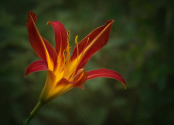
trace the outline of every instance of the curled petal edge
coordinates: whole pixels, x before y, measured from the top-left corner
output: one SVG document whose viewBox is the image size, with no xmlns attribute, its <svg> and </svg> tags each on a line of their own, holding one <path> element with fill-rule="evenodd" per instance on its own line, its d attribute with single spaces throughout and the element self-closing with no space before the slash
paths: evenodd
<svg viewBox="0 0 174 125">
<path fill-rule="evenodd" d="M 29 75 L 31 73 L 39 71 L 48 70 L 48 67 L 47 66 L 43 61 L 39 60 L 37 61 L 35 61 L 30 64 L 27 68 L 25 74 L 25 76 Z"/>
<path fill-rule="evenodd" d="M 87 79 L 88 80 L 100 77 L 104 77 L 111 78 L 115 79 L 119 81 L 123 84 L 124 89 L 126 89 L 126 83 L 124 79 L 118 72 L 108 69 L 98 69 L 96 70 L 92 70 L 87 72 L 87 76 L 88 74 Z"/>
</svg>

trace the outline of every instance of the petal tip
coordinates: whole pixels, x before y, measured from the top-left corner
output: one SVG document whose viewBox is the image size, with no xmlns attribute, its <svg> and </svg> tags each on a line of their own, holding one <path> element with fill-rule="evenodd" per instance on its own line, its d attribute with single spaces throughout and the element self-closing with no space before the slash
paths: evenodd
<svg viewBox="0 0 174 125">
<path fill-rule="evenodd" d="M 28 71 L 28 70 L 27 68 L 24 76 L 25 77 L 26 77 L 33 72 Z"/>
<path fill-rule="evenodd" d="M 26 69 L 24 77 L 27 77 L 30 73 L 27 72 L 27 69 Z"/>
<path fill-rule="evenodd" d="M 105 25 L 109 25 L 113 23 L 115 20 L 114 19 L 112 20 L 107 20 L 105 24 Z"/>
<path fill-rule="evenodd" d="M 34 12 L 31 11 L 28 11 L 28 15 L 29 15 Z"/>
<path fill-rule="evenodd" d="M 126 89 L 126 85 L 123 85 L 124 89 Z"/>
<path fill-rule="evenodd" d="M 123 88 L 126 89 L 126 83 L 123 77 L 123 81 L 119 81 L 123 84 Z"/>
<path fill-rule="evenodd" d="M 36 15 L 34 12 L 30 11 L 28 11 L 28 15 L 32 15 L 30 16 L 35 15 Z"/>
</svg>

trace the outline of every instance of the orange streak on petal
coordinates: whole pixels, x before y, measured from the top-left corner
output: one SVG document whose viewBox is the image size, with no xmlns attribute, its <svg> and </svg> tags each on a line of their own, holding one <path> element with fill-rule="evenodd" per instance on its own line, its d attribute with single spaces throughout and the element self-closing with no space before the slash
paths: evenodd
<svg viewBox="0 0 174 125">
<path fill-rule="evenodd" d="M 79 67 L 81 67 L 80 65 L 84 65 L 92 56 L 93 55 L 98 51 L 105 45 L 107 44 L 109 38 L 110 32 L 112 25 L 112 23 L 115 21 L 113 20 L 108 20 L 105 24 L 105 25 L 99 27 L 93 31 L 82 40 L 78 45 L 79 54 L 78 58 L 81 58 L 81 62 L 80 62 Z M 77 45 L 74 49 L 73 54 L 71 58 L 71 60 L 75 60 L 77 57 Z"/>
<path fill-rule="evenodd" d="M 54 66 L 54 70 L 57 66 L 57 54 L 54 48 L 46 39 L 42 38 L 43 40 L 49 55 L 50 59 L 50 64 L 49 62 L 50 66 L 48 67 L 52 67 L 49 69 L 53 69 Z"/>
<path fill-rule="evenodd" d="M 50 61 L 50 57 L 46 47 L 43 40 L 42 41 L 42 37 L 41 37 L 39 32 L 35 24 L 37 19 L 37 18 L 36 14 L 32 12 L 28 12 L 28 17 L 26 27 L 27 25 L 28 30 L 28 34 L 30 43 L 32 47 L 40 59 L 44 61 L 50 70 L 54 70 L 53 69 L 52 65 Z"/>
</svg>

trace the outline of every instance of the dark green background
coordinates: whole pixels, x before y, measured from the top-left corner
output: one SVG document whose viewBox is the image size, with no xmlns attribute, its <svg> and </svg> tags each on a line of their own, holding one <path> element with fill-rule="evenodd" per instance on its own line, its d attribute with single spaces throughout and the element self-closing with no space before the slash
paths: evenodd
<svg viewBox="0 0 174 125">
<path fill-rule="evenodd" d="M 174 82 L 173 84 L 174 73 L 174 1 L 170 0 L 88 0 L 75 0 L 71 1 L 65 0 L 49 0 L 45 1 L 39 0 L 1 0 L 0 5 L 0 125 L 20 125 L 29 115 L 30 111 L 34 108 L 37 103 L 46 78 L 46 71 L 34 73 L 26 77 L 24 75 L 26 67 L 32 62 L 38 59 L 29 43 L 26 25 L 28 11 L 32 11 L 36 13 L 38 17 L 37 26 L 42 36 L 54 45 L 54 33 L 52 27 L 46 25 L 47 21 L 57 20 L 63 23 L 66 29 L 71 31 L 70 38 L 70 43 L 72 47 L 75 45 L 74 40 L 75 36 L 79 35 L 79 41 L 96 28 L 105 24 L 106 20 L 115 19 L 111 32 L 108 44 L 91 58 L 85 69 L 88 70 L 103 68 L 112 69 L 119 72 L 126 79 L 128 89 L 124 90 L 122 84 L 115 80 L 104 78 L 99 78 L 85 82 L 85 91 L 77 88 L 71 90 L 64 94 L 41 109 L 39 113 L 32 120 L 30 125 L 122 125 L 153 125 L 157 124 L 166 125 L 170 125 L 174 124 Z"/>
</svg>

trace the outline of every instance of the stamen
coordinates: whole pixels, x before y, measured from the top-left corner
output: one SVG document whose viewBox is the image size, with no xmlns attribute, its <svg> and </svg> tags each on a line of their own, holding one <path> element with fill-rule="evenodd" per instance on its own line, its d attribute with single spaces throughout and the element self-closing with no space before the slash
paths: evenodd
<svg viewBox="0 0 174 125">
<path fill-rule="evenodd" d="M 52 23 L 49 21 L 48 20 L 47 25 L 50 25 Z"/>
<path fill-rule="evenodd" d="M 70 64 L 70 50 L 71 48 L 69 43 L 70 39 L 70 32 L 68 29 L 67 34 L 67 46 L 64 52 L 67 52 L 65 53 L 64 54 L 65 58 L 65 62 L 64 65 L 65 63 L 65 68 L 63 69 L 65 69 L 64 73 L 64 77 L 68 79 L 69 71 L 70 67 L 69 62 Z"/>
<path fill-rule="evenodd" d="M 70 31 L 68 29 L 67 34 L 67 42 L 69 45 L 70 37 Z"/>
<path fill-rule="evenodd" d="M 68 63 L 67 61 L 68 65 L 70 61 L 70 50 L 71 48 L 69 43 L 70 39 L 70 31 L 68 29 L 67 34 L 67 44 L 66 53 L 68 55 L 66 55 Z"/>
<path fill-rule="evenodd" d="M 65 49 L 63 53 L 64 61 L 64 65 L 63 68 L 66 64 L 66 51 Z"/>
<path fill-rule="evenodd" d="M 75 43 L 77 47 L 77 61 L 78 63 L 78 59 L 79 53 L 78 44 L 77 40 L 78 38 L 78 34 L 75 39 Z"/>
<path fill-rule="evenodd" d="M 79 55 L 78 51 L 78 47 L 77 40 L 78 36 L 77 37 L 76 35 L 75 42 L 77 45 L 77 63 L 73 70 L 73 72 L 71 76 L 69 77 L 72 78 L 73 78 L 76 72 L 76 70 L 78 66 L 84 55 L 84 51 L 80 54 L 80 58 Z M 85 46 L 85 49 L 89 41 L 89 37 L 87 40 L 87 42 Z M 78 61 L 78 57 L 81 59 L 79 60 Z"/>
<path fill-rule="evenodd" d="M 77 40 L 78 38 L 78 34 L 75 39 L 75 43 L 78 44 Z"/>
</svg>

